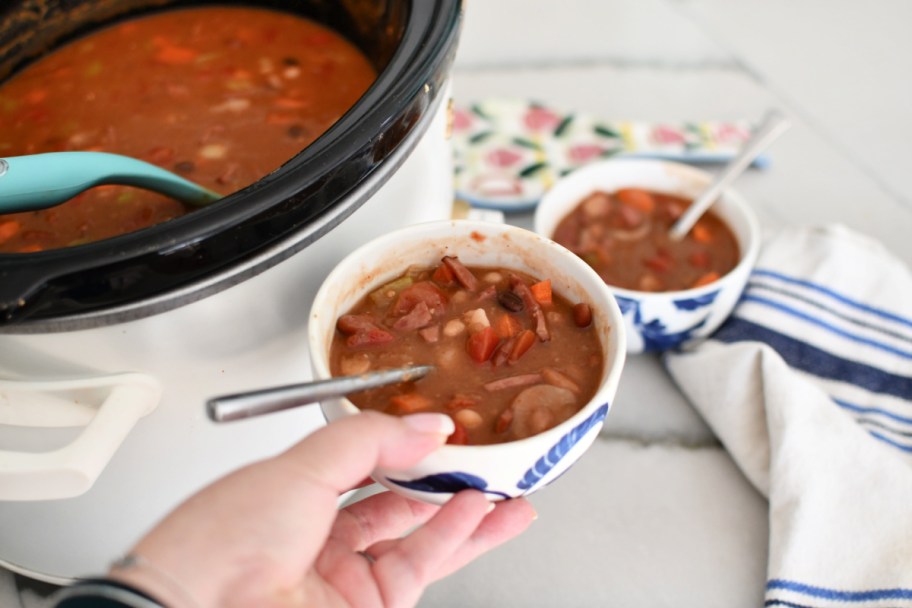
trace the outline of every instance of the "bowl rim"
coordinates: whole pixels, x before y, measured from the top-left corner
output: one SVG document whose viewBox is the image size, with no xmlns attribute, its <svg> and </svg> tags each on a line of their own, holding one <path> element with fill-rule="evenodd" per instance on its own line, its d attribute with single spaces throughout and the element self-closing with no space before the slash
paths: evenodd
<svg viewBox="0 0 912 608">
<path fill-rule="evenodd" d="M 613 386 L 615 394 L 626 361 L 627 349 L 624 319 L 616 299 L 595 271 L 569 250 L 555 242 L 529 230 L 508 224 L 499 224 L 487 221 L 466 219 L 449 219 L 412 224 L 376 238 L 361 245 L 338 263 L 321 284 L 314 299 L 308 319 L 308 344 L 311 363 L 317 380 L 331 376 L 314 316 L 320 314 L 321 302 L 327 299 L 332 284 L 345 275 L 347 269 L 365 258 L 367 254 L 377 249 L 390 249 L 408 237 L 417 237 L 430 231 L 452 227 L 454 236 L 471 234 L 474 230 L 484 234 L 496 230 L 531 242 L 533 238 L 577 268 L 595 288 L 604 301 L 605 314 L 609 324 L 609 343 L 604 345 L 605 365 L 595 396 L 569 418 L 545 431 L 525 438 L 499 443 L 479 445 L 461 445 L 443 444 L 428 457 L 443 457 L 449 454 L 513 451 L 519 446 L 533 446 L 540 443 L 553 444 L 553 437 L 561 437 L 604 404 L 596 397 Z M 372 281 L 364 283 L 357 292 L 361 298 L 382 280 L 375 277 Z M 347 399 L 341 398 L 342 406 L 350 416 L 361 411 Z M 581 287 L 585 279 L 573 279 L 574 283 Z M 592 295 L 592 289 L 582 288 L 586 295 Z"/>
<path fill-rule="evenodd" d="M 738 263 L 718 279 L 706 285 L 684 289 L 653 292 L 642 291 L 625 288 L 606 283 L 610 290 L 623 297 L 642 300 L 664 298 L 684 299 L 697 297 L 722 289 L 721 284 L 735 281 L 743 273 L 748 272 L 755 262 L 759 252 L 762 233 L 759 221 L 752 207 L 740 192 L 728 186 L 719 197 L 723 205 L 721 214 L 715 204 L 712 208 L 733 232 L 741 250 Z M 543 196 L 534 213 L 533 223 L 535 232 L 546 238 L 551 238 L 542 225 L 544 213 L 566 206 L 567 210 L 560 215 L 554 226 L 576 206 L 560 196 L 567 184 L 587 180 L 607 170 L 613 172 L 626 165 L 654 168 L 667 167 L 674 171 L 695 177 L 709 185 L 713 178 L 709 172 L 689 164 L 663 159 L 635 158 L 611 158 L 591 163 L 559 179 Z M 746 226 L 746 243 L 732 226 L 728 218 L 729 212 L 740 216 Z M 680 195 L 680 192 L 655 187 L 654 191 Z M 643 189 L 653 189 L 646 184 Z"/>
</svg>

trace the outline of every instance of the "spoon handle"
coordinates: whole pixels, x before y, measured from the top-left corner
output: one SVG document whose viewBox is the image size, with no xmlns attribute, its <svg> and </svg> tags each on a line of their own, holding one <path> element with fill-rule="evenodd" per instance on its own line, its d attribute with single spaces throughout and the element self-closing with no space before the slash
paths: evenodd
<svg viewBox="0 0 912 608">
<path fill-rule="evenodd" d="M 219 199 L 220 195 L 150 163 L 121 155 L 99 152 L 81 152 L 57 152 L 0 158 L 0 213 L 6 213 L 39 210 L 60 204 L 91 187 L 104 184 L 118 184 L 151 189 L 195 206 L 201 206 Z"/>
<path fill-rule="evenodd" d="M 385 385 L 418 380 L 435 368 L 427 365 L 374 372 L 356 376 L 344 376 L 325 380 L 252 391 L 213 398 L 207 401 L 206 407 L 209 418 L 216 422 L 224 422 L 247 418 L 292 408 Z"/>
<path fill-rule="evenodd" d="M 688 233 L 695 223 L 716 200 L 719 196 L 742 171 L 746 169 L 755 158 L 771 143 L 790 127 L 790 122 L 782 113 L 776 110 L 772 110 L 766 116 L 761 124 L 740 150 L 736 156 L 715 179 L 712 183 L 687 209 L 675 223 L 669 231 L 670 239 L 678 240 Z"/>
</svg>

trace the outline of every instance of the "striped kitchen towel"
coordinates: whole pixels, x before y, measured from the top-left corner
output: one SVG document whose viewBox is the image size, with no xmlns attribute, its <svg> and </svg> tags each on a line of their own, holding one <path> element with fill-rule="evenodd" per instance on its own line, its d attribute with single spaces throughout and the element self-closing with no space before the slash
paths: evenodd
<svg viewBox="0 0 912 608">
<path fill-rule="evenodd" d="M 664 361 L 673 378 L 710 425 L 746 476 L 769 500 L 770 535 L 765 605 L 799 608 L 912 608 L 912 272 L 877 243 L 839 225 L 820 228 L 789 228 L 767 241 L 734 315 L 707 341 L 686 352 L 667 353 Z"/>
</svg>

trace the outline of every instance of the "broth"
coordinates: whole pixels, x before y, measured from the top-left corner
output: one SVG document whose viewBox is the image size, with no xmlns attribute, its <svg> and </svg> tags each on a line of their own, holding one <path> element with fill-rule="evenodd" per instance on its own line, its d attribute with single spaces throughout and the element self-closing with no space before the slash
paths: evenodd
<svg viewBox="0 0 912 608">
<path fill-rule="evenodd" d="M 0 157 L 59 151 L 82 150 L 117 153 L 149 161 L 225 196 L 247 186 L 271 172 L 319 137 L 357 101 L 377 76 L 368 59 L 342 36 L 315 22 L 290 14 L 262 9 L 215 6 L 172 10 L 118 23 L 66 45 L 25 68 L 0 87 Z M 82 244 L 151 226 L 187 213 L 191 209 L 174 200 L 140 189 L 118 186 L 96 187 L 55 208 L 34 212 L 0 215 L 0 253 L 30 252 Z"/>
</svg>

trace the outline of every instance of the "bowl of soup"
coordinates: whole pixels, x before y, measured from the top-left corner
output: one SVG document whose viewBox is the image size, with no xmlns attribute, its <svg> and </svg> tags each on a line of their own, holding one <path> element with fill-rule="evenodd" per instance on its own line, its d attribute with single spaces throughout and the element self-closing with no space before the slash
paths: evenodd
<svg viewBox="0 0 912 608">
<path fill-rule="evenodd" d="M 620 304 L 627 330 L 627 346 L 630 353 L 657 352 L 684 347 L 708 336 L 728 317 L 744 288 L 759 251 L 761 233 L 755 216 L 744 197 L 728 188 L 707 213 L 703 215 L 687 235 L 677 240 L 668 237 L 669 228 L 710 183 L 713 175 L 694 167 L 669 161 L 646 159 L 613 159 L 589 165 L 563 177 L 545 194 L 536 210 L 534 220 L 535 231 L 567 247 L 598 273 Z"/>
<path fill-rule="evenodd" d="M 495 501 L 529 494 L 555 480 L 583 454 L 600 430 L 612 404 L 626 356 L 625 333 L 619 307 L 601 278 L 579 258 L 550 240 L 522 228 L 484 222 L 457 220 L 418 224 L 375 239 L 350 254 L 331 272 L 315 297 L 307 328 L 314 377 L 320 379 L 412 365 L 433 365 L 434 370 L 421 379 L 321 402 L 324 415 L 330 421 L 371 409 L 395 416 L 430 411 L 451 415 L 456 430 L 445 445 L 407 471 L 376 470 L 372 478 L 393 491 L 427 502 L 442 503 L 461 489 L 478 489 Z"/>
</svg>

